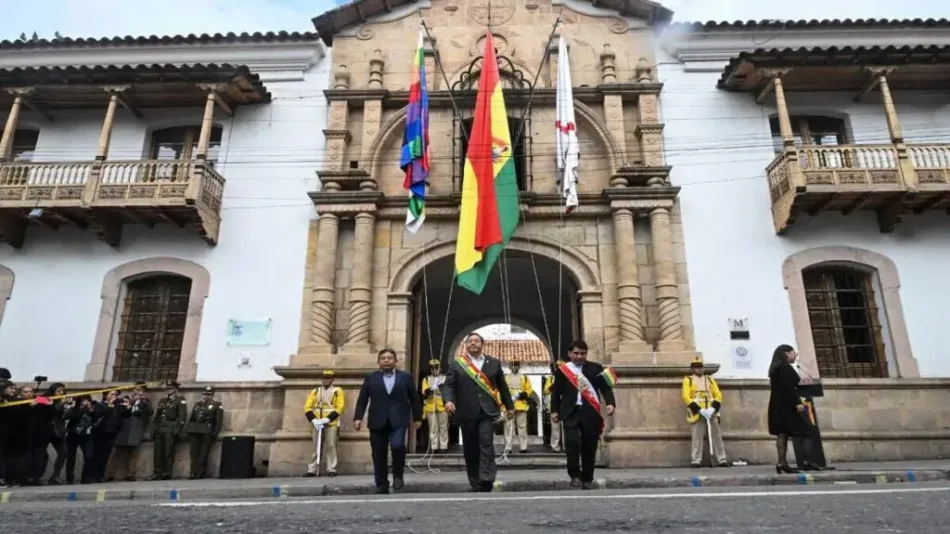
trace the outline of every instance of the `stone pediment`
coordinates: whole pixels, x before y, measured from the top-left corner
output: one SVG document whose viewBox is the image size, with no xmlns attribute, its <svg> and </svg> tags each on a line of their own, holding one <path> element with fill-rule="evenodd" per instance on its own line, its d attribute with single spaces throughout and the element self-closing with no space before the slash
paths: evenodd
<svg viewBox="0 0 950 534">
<path fill-rule="evenodd" d="M 313 23 L 320 37 L 326 45 L 332 46 L 334 36 L 348 30 L 369 22 L 382 22 L 402 18 L 424 8 L 435 9 L 456 10 L 467 9 L 474 24 L 487 24 L 487 10 L 488 0 L 356 0 L 328 11 L 314 18 Z M 647 25 L 667 23 L 672 17 L 672 11 L 651 0 L 526 0 L 525 7 L 534 2 L 535 8 L 540 1 L 549 1 L 556 6 L 561 6 L 579 13 L 597 16 L 617 16 L 641 20 Z M 510 19 L 518 0 L 492 0 L 493 23 L 503 25 L 506 17 Z"/>
</svg>

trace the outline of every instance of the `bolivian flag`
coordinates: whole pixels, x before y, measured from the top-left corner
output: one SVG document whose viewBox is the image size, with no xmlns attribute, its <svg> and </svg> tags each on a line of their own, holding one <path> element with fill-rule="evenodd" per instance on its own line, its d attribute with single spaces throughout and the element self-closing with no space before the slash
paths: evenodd
<svg viewBox="0 0 950 534">
<path fill-rule="evenodd" d="M 455 261 L 458 284 L 476 294 L 481 293 L 496 262 L 503 249 L 507 245 L 519 222 L 519 197 L 507 115 L 491 31 L 486 36 L 472 128 L 469 138 L 463 177 L 461 207 Z"/>
</svg>

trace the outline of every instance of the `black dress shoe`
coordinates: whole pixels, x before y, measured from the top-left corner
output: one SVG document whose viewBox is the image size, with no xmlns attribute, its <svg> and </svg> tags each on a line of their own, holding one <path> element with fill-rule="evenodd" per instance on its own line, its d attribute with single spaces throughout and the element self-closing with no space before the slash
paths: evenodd
<svg viewBox="0 0 950 534">
<path fill-rule="evenodd" d="M 397 491 L 403 489 L 405 485 L 403 479 L 401 478 L 395 478 L 394 476 L 393 485 L 393 489 Z"/>
<path fill-rule="evenodd" d="M 492 481 L 483 481 L 481 482 L 480 483 L 480 491 L 483 492 L 491 492 L 495 483 Z"/>
<path fill-rule="evenodd" d="M 304 473 L 303 477 L 308 478 L 315 477 L 317 476 L 316 473 L 312 473 L 309 472 L 305 474 Z"/>
<path fill-rule="evenodd" d="M 692 463 L 691 466 L 691 468 L 700 468 L 701 466 L 701 464 L 697 463 Z"/>
<path fill-rule="evenodd" d="M 377 486 L 374 492 L 376 494 L 389 494 L 389 490 L 388 486 Z"/>
<path fill-rule="evenodd" d="M 717 465 L 722 468 L 727 468 L 732 467 L 730 466 L 732 465 L 727 462 L 722 462 Z"/>
<path fill-rule="evenodd" d="M 584 490 L 589 490 L 593 489 L 593 482 L 582 482 L 581 487 Z"/>
<path fill-rule="evenodd" d="M 574 478 L 572 478 L 570 482 L 570 487 L 573 488 L 578 488 L 582 486 L 580 479 Z"/>
</svg>

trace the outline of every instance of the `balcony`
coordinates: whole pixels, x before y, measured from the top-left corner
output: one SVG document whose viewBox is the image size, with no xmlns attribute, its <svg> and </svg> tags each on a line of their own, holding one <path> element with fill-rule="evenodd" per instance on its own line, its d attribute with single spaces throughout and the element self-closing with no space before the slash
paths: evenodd
<svg viewBox="0 0 950 534">
<path fill-rule="evenodd" d="M 815 215 L 822 212 L 834 211 L 847 215 L 857 211 L 873 211 L 877 213 L 881 232 L 889 232 L 908 213 L 920 213 L 930 210 L 950 210 L 950 144 L 932 145 L 886 145 L 813 146 L 801 148 L 787 148 L 770 163 L 767 170 L 776 233 L 784 234 L 799 214 Z"/>
<path fill-rule="evenodd" d="M 5 241 L 16 247 L 22 244 L 25 228 L 30 224 L 39 224 L 55 229 L 63 225 L 71 225 L 94 230 L 108 245 L 117 246 L 123 224 L 134 223 L 148 226 L 163 223 L 194 227 L 203 240 L 212 245 L 216 243 L 220 221 L 220 210 L 225 181 L 209 162 L 200 160 L 184 161 L 143 160 L 133 161 L 30 163 L 0 163 L 0 233 Z"/>
</svg>

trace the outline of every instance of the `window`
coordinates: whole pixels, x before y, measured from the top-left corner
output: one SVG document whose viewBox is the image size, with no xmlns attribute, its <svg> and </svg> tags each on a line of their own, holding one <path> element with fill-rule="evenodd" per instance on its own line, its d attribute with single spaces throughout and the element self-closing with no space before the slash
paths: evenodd
<svg viewBox="0 0 950 534">
<path fill-rule="evenodd" d="M 824 265 L 805 269 L 802 273 L 808 313 L 820 376 L 832 378 L 884 378 L 888 376 L 882 332 L 872 282 L 872 276 L 867 272 L 848 267 Z"/>
<path fill-rule="evenodd" d="M 39 131 L 26 129 L 17 129 L 14 134 L 11 150 L 10 161 L 16 161 L 27 162 L 31 161 L 35 152 L 39 135 Z"/>
<path fill-rule="evenodd" d="M 517 140 L 515 137 L 518 133 L 522 123 L 521 119 L 516 117 L 508 117 L 508 126 L 514 150 L 514 161 L 517 183 L 519 191 L 528 191 L 528 186 L 527 171 L 528 167 L 527 162 L 527 155 L 528 151 L 526 147 L 529 138 L 525 134 L 529 129 L 527 120 Z M 464 120 L 465 135 L 461 139 L 461 151 L 459 155 L 460 167 L 459 172 L 459 176 L 464 178 L 465 157 L 467 153 L 468 145 L 468 139 L 471 133 L 473 119 L 469 118 Z"/>
<path fill-rule="evenodd" d="M 192 281 L 186 277 L 174 275 L 160 275 L 141 278 L 128 282 L 120 322 L 112 381 L 153 380 L 177 378 L 181 356 Z"/>
<path fill-rule="evenodd" d="M 150 151 L 150 159 L 161 160 L 194 160 L 200 135 L 200 126 L 185 126 L 156 130 L 152 135 L 152 145 Z M 212 128 L 207 159 L 212 162 L 216 160 L 220 149 L 222 136 L 222 127 L 214 126 Z"/>
<path fill-rule="evenodd" d="M 792 115 L 790 119 L 796 146 L 832 146 L 848 144 L 845 121 L 839 118 L 820 116 L 800 116 Z M 770 118 L 770 128 L 772 133 L 773 147 L 776 153 L 782 152 L 783 141 L 778 116 Z"/>
</svg>

